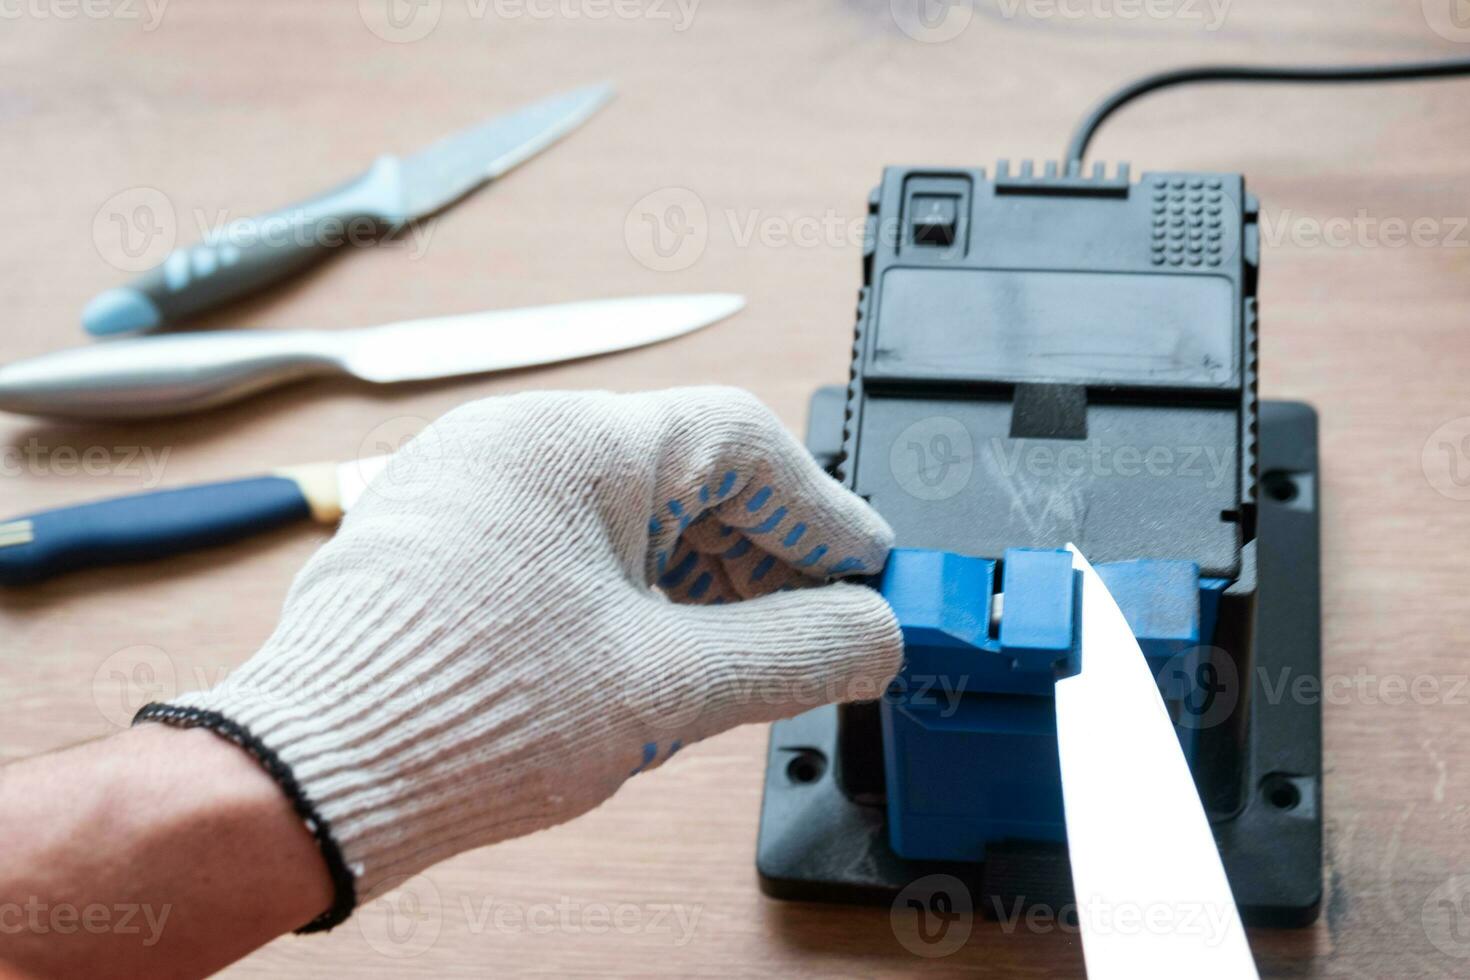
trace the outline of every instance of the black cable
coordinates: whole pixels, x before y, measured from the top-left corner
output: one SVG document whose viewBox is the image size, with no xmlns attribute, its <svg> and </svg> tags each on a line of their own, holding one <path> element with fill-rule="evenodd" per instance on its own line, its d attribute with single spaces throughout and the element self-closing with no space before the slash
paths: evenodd
<svg viewBox="0 0 1470 980">
<path fill-rule="evenodd" d="M 1063 158 L 1066 164 L 1080 167 L 1091 141 L 1105 120 L 1129 102 L 1162 88 L 1194 83 L 1231 82 L 1342 83 L 1369 83 L 1441 78 L 1470 75 L 1470 58 L 1443 61 L 1353 66 L 1327 66 L 1313 67 L 1216 65 L 1176 69 L 1143 77 L 1114 92 L 1098 104 L 1076 128 Z"/>
</svg>

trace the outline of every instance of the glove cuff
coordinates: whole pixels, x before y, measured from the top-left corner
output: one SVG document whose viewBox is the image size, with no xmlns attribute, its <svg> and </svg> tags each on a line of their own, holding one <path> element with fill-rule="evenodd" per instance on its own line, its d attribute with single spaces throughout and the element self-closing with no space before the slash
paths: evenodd
<svg viewBox="0 0 1470 980">
<path fill-rule="evenodd" d="M 537 830 L 574 815 L 609 795 L 621 780 L 602 780 L 604 754 L 633 741 L 609 730 L 563 723 L 575 705 L 546 704 L 536 681 L 545 670 L 527 659 L 490 673 L 479 645 L 447 641 L 437 619 L 410 617 L 411 626 L 382 630 L 368 604 L 347 592 L 342 615 L 323 616 L 303 634 L 276 634 L 253 658 L 215 687 L 179 695 L 168 704 L 145 707 L 136 720 L 208 728 L 246 749 L 276 779 L 320 845 L 336 890 L 332 909 L 312 930 L 328 928 L 405 878 L 460 851 Z M 571 760 L 588 772 L 571 790 L 562 785 L 547 760 Z M 314 633 L 318 630 L 335 632 L 344 652 L 322 656 L 332 646 Z"/>
<path fill-rule="evenodd" d="M 156 722 L 183 729 L 204 728 L 234 743 L 252 756 L 279 786 L 317 843 L 332 881 L 334 895 L 331 907 L 295 931 L 299 934 L 328 931 L 347 919 L 357 905 L 356 883 L 330 825 L 298 783 L 289 765 L 274 751 L 262 742 L 246 727 L 215 711 L 160 703 L 148 703 L 136 714 L 132 723 Z"/>
</svg>

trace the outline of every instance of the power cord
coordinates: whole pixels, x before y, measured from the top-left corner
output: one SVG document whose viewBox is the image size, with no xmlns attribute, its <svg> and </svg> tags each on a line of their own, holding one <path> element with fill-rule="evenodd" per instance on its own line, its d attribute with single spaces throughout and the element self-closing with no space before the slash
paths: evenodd
<svg viewBox="0 0 1470 980">
<path fill-rule="evenodd" d="M 1075 129 L 1063 157 L 1069 168 L 1080 169 L 1090 143 L 1104 122 L 1126 104 L 1154 91 L 1183 84 L 1231 82 L 1334 83 L 1372 83 L 1470 76 L 1470 58 L 1439 61 L 1355 66 L 1253 66 L 1233 65 L 1199 66 L 1161 72 L 1138 79 L 1113 93 L 1098 104 Z"/>
</svg>

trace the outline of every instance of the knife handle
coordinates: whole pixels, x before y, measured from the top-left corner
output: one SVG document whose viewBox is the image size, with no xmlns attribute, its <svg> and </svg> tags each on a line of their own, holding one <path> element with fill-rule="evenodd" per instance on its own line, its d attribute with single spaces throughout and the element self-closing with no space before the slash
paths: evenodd
<svg viewBox="0 0 1470 980">
<path fill-rule="evenodd" d="M 0 585 L 11 586 L 33 583 L 67 571 L 158 558 L 228 542 L 311 517 L 313 510 L 299 483 L 285 476 L 265 476 L 140 494 L 42 512 L 0 525 Z"/>
<path fill-rule="evenodd" d="M 343 372 L 342 353 L 350 347 L 350 336 L 341 332 L 297 331 L 209 331 L 127 339 L 55 352 L 0 366 L 0 410 L 61 418 L 104 421 L 178 415 L 228 402 L 276 385 L 303 378 Z"/>
<path fill-rule="evenodd" d="M 363 176 L 311 200 L 262 216 L 237 220 L 206 236 L 204 242 L 172 252 L 162 263 L 127 286 L 107 290 L 94 298 L 83 312 L 83 325 L 89 333 L 99 336 L 145 331 L 170 326 L 270 285 L 317 262 L 339 245 L 358 242 L 369 229 L 375 239 L 383 229 L 403 223 L 400 163 L 395 157 L 383 157 Z"/>
</svg>

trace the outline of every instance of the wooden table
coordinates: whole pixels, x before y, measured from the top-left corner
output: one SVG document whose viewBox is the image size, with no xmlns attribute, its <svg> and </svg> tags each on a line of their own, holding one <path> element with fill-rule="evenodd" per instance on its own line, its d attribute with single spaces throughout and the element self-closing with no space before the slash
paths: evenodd
<svg viewBox="0 0 1470 980">
<path fill-rule="evenodd" d="M 748 386 L 799 428 L 811 388 L 843 379 L 859 268 L 855 232 L 884 163 L 982 164 L 1056 155 L 1078 114 L 1115 83 L 1152 68 L 1201 61 L 1363 61 L 1470 55 L 1444 0 L 1323 6 L 1306 0 L 1238 0 L 1222 9 L 1178 0 L 1172 17 L 1139 16 L 1129 0 L 961 0 L 927 33 L 885 0 L 797 0 L 674 4 L 671 0 L 428 0 L 388 22 L 381 0 L 264 0 L 144 6 L 142 0 L 25 0 L 0 7 L 0 120 L 4 130 L 3 359 L 80 344 L 78 311 L 94 291 L 125 280 L 121 214 L 135 253 L 173 230 L 182 244 L 219 220 L 278 206 L 359 170 L 379 152 L 408 150 L 474 120 L 578 83 L 615 79 L 621 100 L 564 144 L 430 224 L 426 239 L 359 251 L 205 325 L 342 327 L 438 313 L 653 291 L 741 290 L 751 303 L 739 319 L 665 346 L 541 371 L 384 391 L 316 383 L 196 418 L 127 427 L 63 425 L 0 417 L 3 510 L 14 512 L 388 448 L 459 401 L 535 387 L 640 389 L 712 381 Z M 1446 976 L 1470 973 L 1470 904 L 1452 908 L 1470 872 L 1470 791 L 1461 748 L 1470 732 L 1465 646 L 1470 640 L 1470 442 L 1463 443 L 1470 369 L 1469 84 L 1345 90 L 1195 89 L 1159 97 L 1126 112 L 1098 141 L 1096 159 L 1130 159 L 1138 169 L 1240 169 L 1265 203 L 1270 229 L 1262 294 L 1262 395 L 1311 400 L 1322 414 L 1326 673 L 1344 681 L 1326 706 L 1327 901 L 1315 928 L 1252 936 L 1264 973 L 1280 976 Z M 932 961 L 907 952 L 890 929 L 888 910 L 778 904 L 759 895 L 752 866 L 766 732 L 749 727 L 696 746 L 573 825 L 453 860 L 325 938 L 284 938 L 236 967 L 239 976 L 543 974 L 1042 977 L 1080 972 L 1077 937 L 980 923 L 963 951 Z M 11 759 L 105 734 L 147 697 L 212 683 L 246 658 L 270 630 L 293 572 L 327 534 L 301 528 L 181 560 L 73 577 L 0 598 L 0 758 Z M 672 235 L 680 203 L 696 238 L 653 251 L 651 229 Z M 1433 697 L 1393 696 L 1416 677 L 1433 679 Z M 1393 221 L 1429 221 L 1413 244 Z"/>
</svg>

